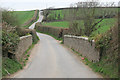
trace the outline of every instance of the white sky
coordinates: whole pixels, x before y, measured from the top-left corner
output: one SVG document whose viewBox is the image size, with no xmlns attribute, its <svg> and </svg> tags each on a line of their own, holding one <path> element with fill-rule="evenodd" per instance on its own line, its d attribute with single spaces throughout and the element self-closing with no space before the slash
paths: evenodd
<svg viewBox="0 0 120 80">
<path fill-rule="evenodd" d="M 81 1 L 87 1 L 85 0 L 0 0 L 0 7 L 9 9 L 10 10 L 15 10 L 20 11 L 27 10 L 40 9 L 40 10 L 43 9 L 50 7 L 60 8 L 65 7 L 69 7 L 71 3 L 75 3 Z M 118 3 L 120 0 L 98 0 L 101 2 L 114 2 Z"/>
</svg>

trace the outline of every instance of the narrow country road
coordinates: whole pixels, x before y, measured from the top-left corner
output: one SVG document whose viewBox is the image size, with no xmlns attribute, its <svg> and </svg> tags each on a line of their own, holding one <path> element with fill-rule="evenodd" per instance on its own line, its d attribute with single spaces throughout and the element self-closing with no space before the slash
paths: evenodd
<svg viewBox="0 0 120 80">
<path fill-rule="evenodd" d="M 70 51 L 61 45 L 58 41 L 51 37 L 51 36 L 39 33 L 36 34 L 39 36 L 40 40 L 35 46 L 32 50 L 31 53 L 30 61 L 28 63 L 25 69 L 17 73 L 14 77 L 15 78 L 100 78 L 100 76 L 99 76 L 90 69 L 85 65 Z M 41 14 L 40 17 L 39 21 L 36 22 L 38 22 L 42 20 L 43 16 Z M 29 28 L 31 29 L 35 28 L 34 27 L 34 25 Z"/>
<path fill-rule="evenodd" d="M 41 22 L 43 18 L 42 14 L 41 16 L 41 10 L 39 13 L 39 19 L 28 28 L 30 29 L 34 29 L 35 25 L 37 22 Z"/>
</svg>

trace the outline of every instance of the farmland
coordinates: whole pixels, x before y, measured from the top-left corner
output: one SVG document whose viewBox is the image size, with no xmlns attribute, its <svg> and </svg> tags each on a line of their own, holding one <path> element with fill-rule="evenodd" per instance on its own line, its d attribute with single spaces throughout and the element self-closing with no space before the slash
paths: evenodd
<svg viewBox="0 0 120 80">
<path fill-rule="evenodd" d="M 14 11 L 13 14 L 17 16 L 20 26 L 21 25 L 28 21 L 29 20 L 34 16 L 34 11 Z"/>
<path fill-rule="evenodd" d="M 93 34 L 90 35 L 94 35 L 99 33 L 103 33 L 110 29 L 113 25 L 114 27 L 115 22 L 117 21 L 116 18 L 108 18 L 110 19 L 105 19 L 95 27 L 102 26 L 95 31 L 91 33 Z M 57 21 L 55 22 L 46 22 L 42 23 L 42 25 L 54 27 L 58 27 L 69 28 L 69 22 L 67 21 Z M 83 27 L 84 25 L 83 26 L 83 21 L 81 20 L 82 21 L 78 20 L 76 21 L 79 23 L 79 27 Z M 96 19 L 96 22 L 100 20 L 101 19 Z"/>
<path fill-rule="evenodd" d="M 69 26 L 69 22 L 65 21 L 61 21 L 57 22 L 46 22 L 42 24 L 46 26 L 59 27 L 68 28 Z"/>
</svg>

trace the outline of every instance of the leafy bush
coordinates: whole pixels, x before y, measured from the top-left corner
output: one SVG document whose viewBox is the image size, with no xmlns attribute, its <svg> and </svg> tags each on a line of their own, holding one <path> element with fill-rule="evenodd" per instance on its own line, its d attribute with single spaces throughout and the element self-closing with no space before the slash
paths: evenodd
<svg viewBox="0 0 120 80">
<path fill-rule="evenodd" d="M 4 24 L 3 22 L 2 28 L 3 26 L 2 33 L 2 46 L 3 56 L 7 56 L 8 53 L 13 53 L 14 52 L 17 45 L 19 41 L 19 36 L 17 34 L 16 30 L 12 27 L 7 24 Z"/>
<path fill-rule="evenodd" d="M 15 25 L 19 26 L 19 22 L 17 16 L 13 14 L 13 11 L 2 10 L 2 22 L 6 22 L 12 26 L 17 26 Z"/>
<path fill-rule="evenodd" d="M 15 51 L 17 44 L 19 41 L 19 35 L 18 37 L 17 33 L 10 32 L 10 33 L 3 31 L 2 32 L 3 35 L 2 40 L 2 47 L 3 55 L 6 55 L 9 51 L 9 53 L 13 53 Z"/>
<path fill-rule="evenodd" d="M 116 77 L 120 77 L 118 74 L 118 70 L 119 66 L 118 65 L 119 61 L 118 50 L 118 43 L 119 45 L 118 40 L 118 25 L 115 25 L 114 27 L 109 30 L 109 31 L 104 34 L 102 34 L 98 36 L 95 38 L 96 44 L 96 50 L 97 48 L 100 52 L 101 59 L 99 63 L 99 67 L 102 67 L 103 70 L 102 71 L 103 74 L 110 77 L 111 78 Z"/>
<path fill-rule="evenodd" d="M 2 17 L 3 20 L 2 23 L 2 54 L 3 58 L 1 59 L 3 59 L 2 66 L 2 72 L 3 76 L 5 76 L 10 73 L 11 74 L 18 71 L 18 70 L 22 69 L 22 65 L 18 62 L 13 59 L 15 58 L 13 53 L 14 53 L 17 47 L 18 42 L 19 44 L 20 36 L 24 36 L 28 34 L 32 34 L 33 36 L 33 40 L 35 44 L 38 40 L 37 35 L 36 37 L 36 32 L 32 30 L 28 29 L 27 30 L 23 28 L 18 27 L 19 25 L 17 19 L 12 13 L 13 12 L 5 11 L 4 9 Z"/>
<path fill-rule="evenodd" d="M 14 52 L 17 45 L 19 41 L 19 36 L 18 35 L 14 26 L 18 26 L 19 25 L 17 19 L 17 18 L 15 15 L 14 16 L 12 11 L 2 10 L 2 48 L 3 56 L 8 56 L 8 53 L 13 53 Z"/>
<path fill-rule="evenodd" d="M 111 35 L 107 36 L 109 35 L 105 35 L 100 37 L 99 35 L 98 38 L 99 38 L 97 42 L 96 40 L 96 48 L 100 51 L 101 57 L 103 52 L 105 55 L 105 51 L 110 47 L 109 44 L 111 39 L 112 41 L 112 39 Z"/>
</svg>

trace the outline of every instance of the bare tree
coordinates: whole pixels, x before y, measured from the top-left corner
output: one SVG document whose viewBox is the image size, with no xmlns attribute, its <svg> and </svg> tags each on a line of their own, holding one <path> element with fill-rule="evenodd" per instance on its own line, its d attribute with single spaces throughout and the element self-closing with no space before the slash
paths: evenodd
<svg viewBox="0 0 120 80">
<path fill-rule="evenodd" d="M 79 18 L 79 21 L 83 21 L 83 25 L 81 26 L 79 26 L 76 22 L 75 20 L 75 24 L 76 23 L 74 26 L 70 26 L 70 29 L 76 30 L 73 32 L 75 32 L 86 35 L 86 36 L 90 36 L 92 32 L 98 29 L 98 27 L 102 27 L 100 26 L 96 27 L 96 25 L 102 21 L 103 21 L 103 20 L 107 15 L 111 15 L 112 11 L 107 9 L 106 7 L 109 6 L 107 7 L 112 6 L 114 6 L 114 2 L 113 4 L 112 2 L 103 6 L 106 8 L 101 8 L 102 14 L 101 19 L 100 17 L 99 21 L 97 21 L 95 20 L 96 14 L 96 9 L 101 6 L 100 3 L 94 0 L 90 0 L 92 1 L 82 2 L 80 2 L 76 3 L 77 6 L 78 7 L 73 10 L 75 11 L 71 10 L 70 14 L 71 13 L 74 17 L 70 19 L 73 20 L 77 18 Z M 74 21 L 72 21 L 73 23 L 74 25 Z M 82 32 L 84 33 L 81 33 Z"/>
<path fill-rule="evenodd" d="M 81 8 L 80 9 L 80 13 L 83 15 L 81 15 L 83 18 L 84 29 L 82 30 L 84 30 L 84 34 L 87 36 L 91 36 L 90 35 L 94 30 L 96 30 L 96 27 L 95 26 L 104 19 L 102 18 L 97 22 L 95 21 L 95 17 L 96 7 L 97 7 L 99 3 L 97 1 L 91 0 L 93 1 L 81 2 L 76 3 L 77 7 Z"/>
</svg>

